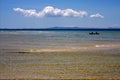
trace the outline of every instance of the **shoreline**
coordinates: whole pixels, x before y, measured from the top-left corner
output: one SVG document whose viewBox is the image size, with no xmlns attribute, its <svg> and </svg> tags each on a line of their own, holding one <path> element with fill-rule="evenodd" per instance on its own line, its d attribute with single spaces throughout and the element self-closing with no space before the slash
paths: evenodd
<svg viewBox="0 0 120 80">
<path fill-rule="evenodd" d="M 82 46 L 78 47 L 80 46 L 75 47 L 77 46 L 71 47 L 72 46 L 68 47 L 61 47 L 55 48 L 57 47 L 45 48 L 28 48 L 24 49 L 26 48 L 22 49 L 24 48 L 19 48 L 19 49 L 15 47 L 10 47 L 4 48 L 6 47 L 0 48 L 1 51 L 5 51 L 8 52 L 6 51 L 10 52 L 8 51 L 13 52 L 69 52 L 73 51 L 71 52 L 82 51 L 88 51 L 86 50 L 90 51 L 94 50 L 92 51 L 97 50 L 102 50 L 111 49 L 120 48 L 120 44 L 108 44 L 110 45 L 106 44 L 102 45 L 104 44 L 98 44 L 96 45 L 92 45 L 86 46 L 80 47 Z"/>
</svg>

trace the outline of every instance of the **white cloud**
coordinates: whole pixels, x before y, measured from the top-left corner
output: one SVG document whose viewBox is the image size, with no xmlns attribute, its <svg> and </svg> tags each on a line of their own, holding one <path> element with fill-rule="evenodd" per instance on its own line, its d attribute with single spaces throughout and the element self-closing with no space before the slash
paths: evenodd
<svg viewBox="0 0 120 80">
<path fill-rule="evenodd" d="M 28 17 L 30 16 L 39 17 L 39 18 L 44 17 L 82 17 L 80 18 L 87 16 L 88 13 L 85 11 L 78 11 L 71 9 L 67 9 L 63 10 L 56 8 L 55 8 L 51 6 L 48 6 L 46 7 L 42 10 L 38 12 L 35 11 L 37 10 L 31 10 L 33 9 L 27 10 L 19 8 L 14 8 L 13 10 L 16 12 L 20 13 L 25 16 L 29 16 Z"/>
<path fill-rule="evenodd" d="M 89 16 L 92 18 L 104 18 L 104 16 L 98 13 L 97 14 L 93 14 Z"/>
<path fill-rule="evenodd" d="M 14 8 L 13 10 L 22 14 L 25 16 L 36 16 L 36 10 L 26 10 L 19 8 Z"/>
</svg>

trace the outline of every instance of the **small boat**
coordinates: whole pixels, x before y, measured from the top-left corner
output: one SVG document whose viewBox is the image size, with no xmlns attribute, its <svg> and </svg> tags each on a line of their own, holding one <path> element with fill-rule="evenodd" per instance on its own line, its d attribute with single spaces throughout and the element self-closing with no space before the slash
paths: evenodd
<svg viewBox="0 0 120 80">
<path fill-rule="evenodd" d="M 101 33 L 95 32 L 90 32 L 89 35 L 99 35 Z"/>
</svg>

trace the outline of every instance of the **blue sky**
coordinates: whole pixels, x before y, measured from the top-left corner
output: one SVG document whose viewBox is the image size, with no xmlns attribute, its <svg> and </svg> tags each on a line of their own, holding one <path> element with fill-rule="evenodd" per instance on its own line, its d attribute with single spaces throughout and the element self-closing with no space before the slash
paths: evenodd
<svg viewBox="0 0 120 80">
<path fill-rule="evenodd" d="M 42 28 L 58 26 L 67 27 L 72 27 L 76 26 L 86 28 L 106 28 L 111 27 L 116 28 L 120 28 L 120 0 L 0 0 L 0 28 Z"/>
</svg>

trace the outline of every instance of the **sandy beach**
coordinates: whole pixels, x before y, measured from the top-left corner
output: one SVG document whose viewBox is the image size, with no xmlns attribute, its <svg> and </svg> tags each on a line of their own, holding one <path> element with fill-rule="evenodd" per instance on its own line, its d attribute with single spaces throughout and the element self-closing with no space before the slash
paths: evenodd
<svg viewBox="0 0 120 80">
<path fill-rule="evenodd" d="M 21 50 L 17 50 L 9 49 L 9 52 L 0 52 L 0 79 L 120 79 L 120 54 L 119 45 L 111 45 L 111 47 L 107 45 L 95 45 L 97 46 L 89 47 L 75 48 L 75 47 L 60 49 L 37 49 Z"/>
</svg>

